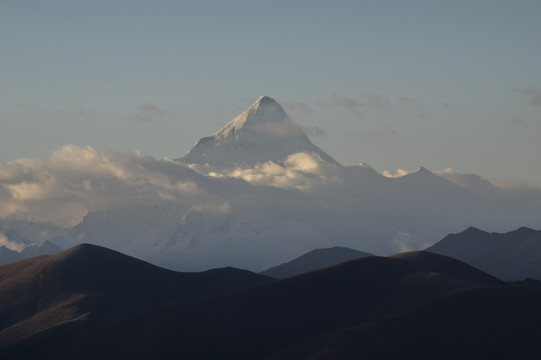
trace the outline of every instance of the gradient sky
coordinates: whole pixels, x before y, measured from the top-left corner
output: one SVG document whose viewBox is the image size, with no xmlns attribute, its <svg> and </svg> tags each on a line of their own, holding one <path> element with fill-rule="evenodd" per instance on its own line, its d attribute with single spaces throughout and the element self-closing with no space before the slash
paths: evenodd
<svg viewBox="0 0 541 360">
<path fill-rule="evenodd" d="M 491 179 L 523 179 L 533 184 L 541 184 L 541 4 L 539 0 L 399 1 L 50 1 L 4 0 L 0 4 L 0 162 L 26 157 L 44 158 L 63 144 L 89 145 L 98 150 L 137 150 L 150 156 L 175 158 L 184 155 L 198 138 L 213 133 L 263 94 L 277 100 L 308 132 L 314 142 L 344 165 L 366 162 L 379 171 L 425 167 L 431 170 L 450 168 L 463 173 L 473 172 Z"/>
</svg>

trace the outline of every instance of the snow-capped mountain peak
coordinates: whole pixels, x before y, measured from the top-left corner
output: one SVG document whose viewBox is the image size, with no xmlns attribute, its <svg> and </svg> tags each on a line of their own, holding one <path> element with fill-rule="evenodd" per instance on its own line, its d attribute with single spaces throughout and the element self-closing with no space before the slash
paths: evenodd
<svg viewBox="0 0 541 360">
<path fill-rule="evenodd" d="M 223 141 L 232 137 L 238 140 L 239 136 L 250 134 L 252 136 L 258 134 L 262 135 L 287 136 L 298 134 L 302 134 L 300 127 L 289 118 L 281 106 L 273 99 L 263 95 L 246 110 L 209 138 L 218 139 Z"/>
<path fill-rule="evenodd" d="M 273 99 L 263 95 L 247 109 L 228 123 L 221 129 L 209 136 L 201 138 L 186 155 L 177 160 L 184 163 L 201 164 L 208 164 L 220 168 L 228 168 L 240 166 L 251 166 L 269 161 L 282 162 L 290 155 L 301 152 L 315 153 L 325 161 L 336 164 L 335 160 L 312 143 L 295 121 L 288 116 L 282 107 Z"/>
</svg>

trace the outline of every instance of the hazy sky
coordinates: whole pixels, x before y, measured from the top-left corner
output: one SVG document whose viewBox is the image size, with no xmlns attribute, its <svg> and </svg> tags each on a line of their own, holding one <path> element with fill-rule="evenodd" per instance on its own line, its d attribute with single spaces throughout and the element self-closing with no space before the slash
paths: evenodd
<svg viewBox="0 0 541 360">
<path fill-rule="evenodd" d="M 426 167 L 431 170 L 450 168 L 463 173 L 473 172 L 493 179 L 518 178 L 541 184 L 541 1 L 472 1 L 132 1 L 7 1 L 0 1 L 0 162 L 26 157 L 44 158 L 62 145 L 92 146 L 95 150 L 137 150 L 150 156 L 175 158 L 184 155 L 198 138 L 216 131 L 261 95 L 273 96 L 309 133 L 313 141 L 344 165 L 367 161 L 378 171 Z"/>
</svg>

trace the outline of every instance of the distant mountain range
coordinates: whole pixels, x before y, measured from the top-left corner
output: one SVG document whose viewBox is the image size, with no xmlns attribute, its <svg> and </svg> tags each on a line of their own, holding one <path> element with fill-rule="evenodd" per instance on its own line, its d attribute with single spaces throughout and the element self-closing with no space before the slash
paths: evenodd
<svg viewBox="0 0 541 360">
<path fill-rule="evenodd" d="M 399 178 L 386 178 L 366 164 L 343 166 L 310 141 L 300 128 L 274 99 L 264 96 L 214 134 L 201 138 L 185 156 L 173 161 L 160 161 L 144 158 L 125 170 L 144 169 L 144 175 L 131 176 L 137 187 L 133 197 L 148 191 L 160 199 L 89 212 L 66 236 L 61 246 L 85 242 L 111 248 L 167 268 L 186 271 L 197 271 L 216 267 L 231 266 L 261 271 L 289 260 L 296 254 L 333 246 L 356 248 L 375 254 L 384 255 L 424 248 L 448 234 L 471 225 L 497 230 L 521 226 L 536 226 L 541 215 L 541 192 L 527 196 L 517 195 L 474 176 L 447 173 L 435 174 L 422 167 L 417 171 Z"/>
<path fill-rule="evenodd" d="M 39 358 L 44 359 L 146 359 L 150 358 L 217 359 L 343 359 L 360 358 L 393 359 L 401 357 L 428 359 L 530 358 L 539 351 L 541 287 L 536 281 L 506 283 L 455 259 L 427 252 L 409 252 L 390 257 L 366 257 L 281 280 L 274 281 L 267 277 L 236 269 L 219 269 L 201 273 L 175 273 L 98 246 L 81 245 L 55 255 L 34 258 L 0 266 L 0 358 L 5 359 Z"/>
<path fill-rule="evenodd" d="M 423 251 L 444 255 L 460 260 L 498 278 L 508 281 L 524 280 L 529 278 L 541 280 L 541 230 L 535 230 L 524 227 L 505 233 L 490 233 L 471 227 L 458 234 L 450 234 Z M 349 260 L 375 255 L 344 247 L 332 247 L 334 248 L 316 249 L 286 263 L 271 268 L 261 272 L 261 274 L 280 279 L 338 264 Z"/>
<path fill-rule="evenodd" d="M 522 227 L 514 231 L 503 233 L 490 233 L 471 227 L 458 234 L 451 234 L 425 250 L 428 251 L 449 256 L 465 262 L 499 278 L 506 280 L 518 280 L 528 278 L 541 279 L 541 231 Z"/>
<path fill-rule="evenodd" d="M 63 250 L 60 247 L 48 240 L 41 241 L 40 243 L 32 243 L 30 240 L 23 237 L 15 231 L 11 231 L 4 234 L 5 244 L 0 246 L 0 265 L 8 263 L 41 255 L 52 255 Z M 8 244 L 13 248 L 10 248 L 5 245 Z M 16 248 L 17 250 L 11 249 Z"/>
<path fill-rule="evenodd" d="M 341 263 L 350 260 L 375 255 L 352 249 L 343 247 L 331 247 L 333 248 L 316 249 L 290 261 L 263 271 L 259 274 L 270 276 L 279 279 L 281 279 L 319 269 Z"/>
</svg>

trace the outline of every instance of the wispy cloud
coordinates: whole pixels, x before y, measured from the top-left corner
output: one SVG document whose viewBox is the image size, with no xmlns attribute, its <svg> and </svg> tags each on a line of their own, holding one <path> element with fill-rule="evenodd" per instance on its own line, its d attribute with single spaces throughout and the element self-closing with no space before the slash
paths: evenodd
<svg viewBox="0 0 541 360">
<path fill-rule="evenodd" d="M 431 245 L 430 243 L 416 238 L 415 236 L 410 233 L 403 231 L 396 231 L 391 241 L 391 248 L 394 248 L 396 253 L 398 253 L 416 250 L 424 249 Z"/>
<path fill-rule="evenodd" d="M 398 136 L 398 132 L 394 129 L 386 128 L 387 129 L 377 130 L 368 131 L 361 133 L 351 133 L 351 136 L 353 136 L 357 138 L 365 139 L 374 138 L 386 138 Z"/>
<path fill-rule="evenodd" d="M 526 95 L 530 97 L 530 104 L 536 106 L 541 106 L 541 90 L 533 88 L 528 88 L 524 89 L 515 89 L 516 92 Z"/>
<path fill-rule="evenodd" d="M 50 119 L 64 120 L 67 119 L 71 120 L 76 119 L 92 120 L 96 120 L 99 116 L 99 112 L 92 110 L 80 109 L 76 111 L 70 111 L 59 109 L 50 109 L 42 110 L 36 109 L 22 105 L 26 109 L 31 110 L 38 111 L 40 115 Z"/>
<path fill-rule="evenodd" d="M 450 104 L 446 102 L 444 102 L 441 104 L 442 108 L 449 110 L 455 109 L 456 108 L 455 105 Z"/>
<path fill-rule="evenodd" d="M 24 247 L 23 245 L 16 242 L 13 242 L 8 239 L 4 234 L 0 232 L 0 247 L 3 246 L 11 250 L 18 251 L 18 252 L 22 251 Z"/>
<path fill-rule="evenodd" d="M 393 172 L 387 170 L 383 170 L 382 175 L 389 178 L 395 178 L 402 177 L 408 174 L 412 173 L 412 171 L 409 171 L 401 169 L 397 169 Z"/>
<path fill-rule="evenodd" d="M 359 118 L 363 118 L 363 114 L 361 110 L 365 107 L 365 104 L 357 100 L 347 96 L 335 95 L 328 101 L 317 101 L 317 105 L 328 106 L 335 106 L 344 108 L 351 112 Z"/>
<path fill-rule="evenodd" d="M 287 101 L 281 101 L 282 106 L 285 108 L 286 112 L 301 113 L 305 115 L 311 115 L 314 113 L 314 109 L 309 106 L 305 103 L 301 102 Z"/>
<path fill-rule="evenodd" d="M 373 93 L 367 93 L 363 95 L 366 97 L 367 101 L 367 105 L 374 107 L 378 109 L 386 109 L 390 107 L 391 105 L 390 100 L 384 96 L 379 94 Z"/>
<path fill-rule="evenodd" d="M 168 117 L 168 112 L 165 110 L 159 107 L 153 103 L 142 103 L 138 109 L 138 113 L 134 117 L 139 123 L 148 124 L 154 123 L 156 119 Z"/>
<path fill-rule="evenodd" d="M 404 102 L 417 105 L 420 103 L 418 101 L 412 98 L 405 96 L 400 96 L 398 100 L 402 102 Z"/>
<path fill-rule="evenodd" d="M 511 124 L 517 126 L 524 126 L 525 124 L 523 120 L 519 118 L 515 117 L 512 117 L 510 121 Z"/>
<path fill-rule="evenodd" d="M 311 126 L 299 125 L 304 132 L 306 134 L 310 136 L 321 137 L 325 136 L 328 134 L 320 127 L 315 125 Z"/>
</svg>

